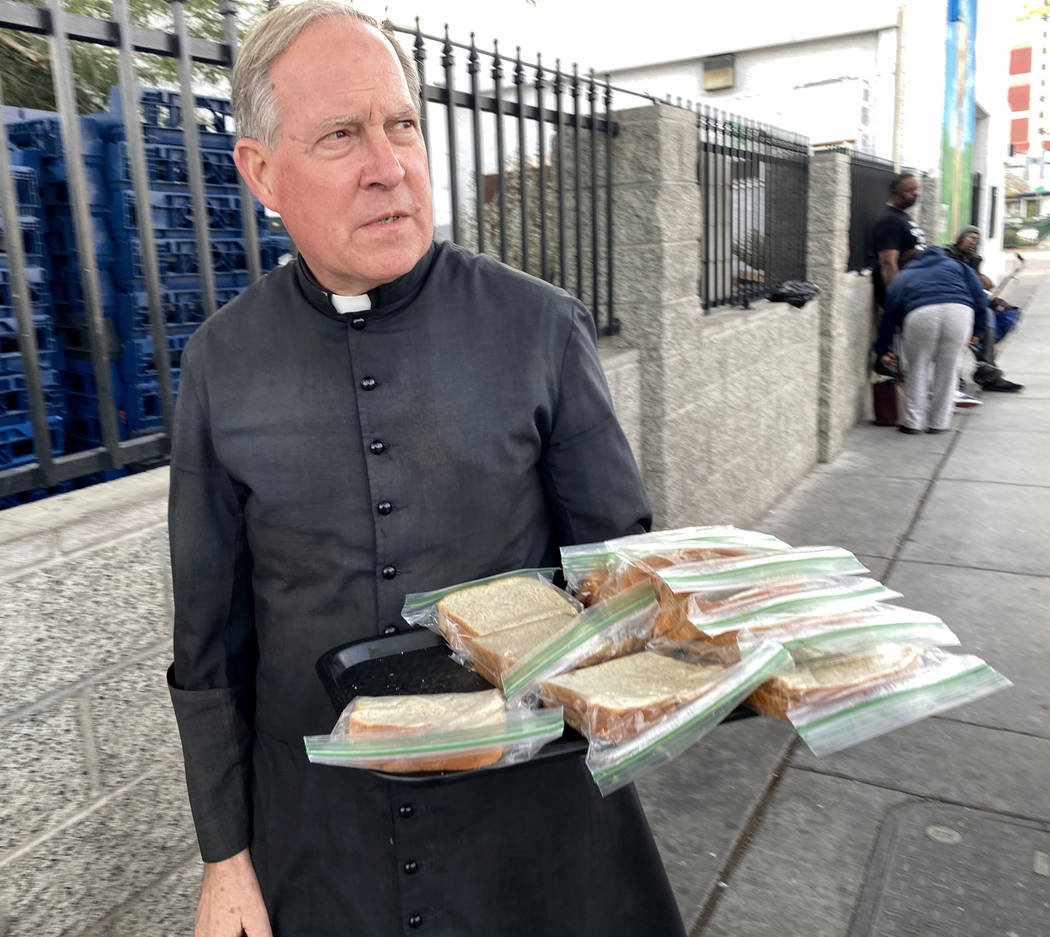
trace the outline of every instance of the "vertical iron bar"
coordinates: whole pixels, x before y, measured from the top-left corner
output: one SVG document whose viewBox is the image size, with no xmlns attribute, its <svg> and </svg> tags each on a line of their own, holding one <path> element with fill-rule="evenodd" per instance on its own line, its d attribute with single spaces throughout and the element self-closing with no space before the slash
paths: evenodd
<svg viewBox="0 0 1050 937">
<path fill-rule="evenodd" d="M 575 245 L 576 255 L 576 284 L 575 295 L 582 300 L 583 261 L 582 256 L 582 219 L 581 196 L 580 163 L 580 114 L 579 97 L 580 89 L 578 67 L 574 62 L 571 86 L 571 95 L 573 99 L 573 111 L 574 131 L 573 150 L 574 172 L 574 193 L 575 197 L 574 212 Z"/>
<path fill-rule="evenodd" d="M 802 188 L 803 198 L 800 210 L 802 220 L 803 236 L 801 240 L 801 255 L 802 279 L 808 279 L 808 206 L 810 195 L 810 179 L 811 157 L 808 138 L 803 138 L 803 184 Z"/>
<path fill-rule="evenodd" d="M 27 282 L 25 248 L 21 235 L 20 214 L 15 183 L 13 178 L 5 121 L 0 120 L 0 205 L 8 264 L 10 300 L 18 326 L 18 347 L 21 354 L 33 434 L 35 458 L 49 484 L 54 484 L 54 460 L 30 290 Z M 3 106 L 2 82 L 0 83 L 0 110 Z"/>
<path fill-rule="evenodd" d="M 61 0 L 48 0 L 53 32 L 49 36 L 55 96 L 58 108 L 60 132 L 65 159 L 71 209 L 81 283 L 90 340 L 102 439 L 113 468 L 122 467 L 113 383 L 109 366 L 110 352 L 107 346 L 101 299 L 101 290 L 88 202 L 72 70 Z"/>
<path fill-rule="evenodd" d="M 416 17 L 416 24 L 415 37 L 413 45 L 413 56 L 416 66 L 419 79 L 421 92 L 420 109 L 420 123 L 425 149 L 428 155 L 431 178 L 433 177 L 432 160 L 429 159 L 430 153 L 427 111 L 425 70 L 426 48 L 421 30 L 419 17 Z"/>
<path fill-rule="evenodd" d="M 736 189 L 734 182 L 737 149 L 736 126 L 735 115 L 729 115 L 727 122 L 727 187 L 728 251 L 730 276 L 729 287 L 732 305 L 737 306 L 742 305 L 742 281 L 740 273 L 740 262 L 735 250 L 737 246 L 738 213 L 735 201 Z M 737 273 L 733 276 L 733 267 L 736 265 Z"/>
<path fill-rule="evenodd" d="M 524 69 L 522 64 L 520 45 L 516 50 L 516 61 L 513 78 L 516 89 L 516 95 L 518 111 L 517 129 L 518 141 L 520 201 L 521 217 L 520 221 L 521 235 L 521 270 L 528 272 L 528 260 L 529 218 L 527 198 L 527 170 L 525 104 L 524 92 L 525 88 Z"/>
<path fill-rule="evenodd" d="M 544 73 L 541 58 L 538 53 L 535 74 L 535 86 L 537 113 L 538 145 L 538 191 L 540 278 L 546 281 L 549 274 L 547 254 L 546 183 L 546 168 L 545 125 L 543 92 L 544 84 Z"/>
<path fill-rule="evenodd" d="M 605 105 L 606 131 L 605 137 L 606 149 L 606 176 L 605 180 L 606 196 L 606 242 L 607 264 L 607 304 L 608 326 L 611 335 L 619 332 L 619 323 L 615 316 L 613 288 L 614 284 L 613 193 L 613 124 L 612 107 L 613 95 L 610 82 L 610 76 L 607 72 L 604 101 Z"/>
<path fill-rule="evenodd" d="M 596 320 L 599 315 L 599 244 L 597 182 L 597 154 L 598 146 L 596 116 L 597 95 L 594 70 L 590 68 L 587 95 L 590 107 L 590 133 L 589 137 L 590 161 L 591 232 L 592 252 L 591 274 L 592 284 L 592 299 Z"/>
<path fill-rule="evenodd" d="M 761 257 L 763 267 L 766 248 L 765 239 L 760 230 L 759 218 L 758 214 L 761 170 L 758 149 L 759 144 L 756 123 L 751 119 L 748 123 L 750 137 L 749 150 L 750 172 L 751 177 L 749 191 L 750 204 L 749 209 L 749 228 L 754 233 L 752 238 L 757 248 L 761 243 L 761 253 L 756 249 L 754 253 L 755 263 L 753 267 L 756 273 L 760 266 L 758 262 Z"/>
<path fill-rule="evenodd" d="M 243 235 L 246 248 L 248 277 L 252 283 L 262 275 L 261 267 L 257 212 L 255 199 L 245 180 L 238 175 L 239 193 Z M 229 51 L 231 70 L 236 59 L 238 44 L 236 13 L 236 0 L 219 0 L 219 11 L 223 18 L 224 33 L 225 41 Z"/>
<path fill-rule="evenodd" d="M 700 185 L 701 205 L 700 231 L 702 248 L 700 293 L 702 301 L 702 307 L 706 314 L 709 307 L 710 261 L 709 212 L 710 208 L 709 185 L 709 172 L 706 136 L 707 120 L 707 105 L 700 105 L 697 109 L 697 122 L 698 156 L 697 177 Z"/>
<path fill-rule="evenodd" d="M 559 270 L 558 285 L 564 289 L 566 282 L 566 241 L 564 191 L 565 190 L 564 165 L 565 156 L 564 139 L 565 125 L 562 105 L 563 79 L 560 69 L 560 59 L 556 59 L 554 90 L 556 109 L 556 141 L 558 218 Z"/>
<path fill-rule="evenodd" d="M 479 80 L 479 58 L 475 43 L 475 33 L 470 33 L 470 51 L 468 57 L 468 71 L 470 75 L 473 137 L 473 150 L 475 181 L 475 195 L 478 253 L 485 253 L 484 223 L 485 183 L 482 150 L 481 111 Z"/>
<path fill-rule="evenodd" d="M 498 41 L 494 40 L 494 47 L 492 73 L 494 84 L 495 103 L 498 185 L 498 208 L 500 243 L 500 260 L 505 263 L 507 258 L 505 224 L 506 220 L 505 189 L 503 118 L 503 107 L 501 82 L 503 73 L 502 66 L 502 60 L 498 51 Z"/>
<path fill-rule="evenodd" d="M 762 124 L 762 142 L 765 153 L 765 201 L 763 213 L 765 229 L 765 262 L 762 266 L 762 289 L 768 288 L 771 282 L 770 269 L 773 265 L 773 259 L 777 253 L 776 219 L 773 214 L 774 193 L 777 184 L 776 161 L 776 144 L 773 138 L 773 128 L 768 124 Z"/>
<path fill-rule="evenodd" d="M 178 47 L 178 66 L 182 112 L 182 126 L 190 188 L 194 226 L 197 242 L 197 264 L 205 316 L 210 317 L 216 310 L 214 270 L 210 241 L 209 220 L 202 167 L 198 126 L 196 118 L 196 99 L 193 86 L 192 65 L 189 49 L 189 38 L 186 25 L 184 0 L 169 0 Z M 167 351 L 154 347 L 154 357 Z"/>
<path fill-rule="evenodd" d="M 442 52 L 442 63 L 444 71 L 446 89 L 448 97 L 446 113 L 449 155 L 449 189 L 451 205 L 452 240 L 455 244 L 460 242 L 458 180 L 457 176 L 458 164 L 456 148 L 456 118 L 454 100 L 454 58 L 453 47 L 449 37 L 448 24 L 445 24 L 445 36 Z"/>
<path fill-rule="evenodd" d="M 137 99 L 137 83 L 132 60 L 131 30 L 127 0 L 113 0 L 112 7 L 119 34 L 118 71 L 128 160 L 136 208 L 135 212 L 139 243 L 139 255 L 145 280 L 150 330 L 154 351 L 154 361 L 164 429 L 170 438 L 174 417 L 173 383 L 167 345 L 166 329 L 147 177 L 145 153 Z"/>
<path fill-rule="evenodd" d="M 721 181 L 724 174 L 723 164 L 721 110 L 714 110 L 714 152 L 715 156 L 714 173 L 714 198 L 715 202 L 714 223 L 715 276 L 714 305 L 721 306 L 724 300 L 724 284 L 726 284 L 726 259 L 723 255 L 724 249 L 722 230 L 724 210 L 722 203 Z"/>
</svg>

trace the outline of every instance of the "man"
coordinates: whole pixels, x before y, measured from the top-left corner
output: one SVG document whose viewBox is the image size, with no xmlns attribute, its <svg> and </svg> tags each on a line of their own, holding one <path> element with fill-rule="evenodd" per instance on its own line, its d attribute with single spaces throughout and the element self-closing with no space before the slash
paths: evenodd
<svg viewBox="0 0 1050 937">
<path fill-rule="evenodd" d="M 926 247 L 925 235 L 922 229 L 906 211 L 917 202 L 920 192 L 919 180 L 914 174 L 905 172 L 894 176 L 889 185 L 889 197 L 884 210 L 873 228 L 873 244 L 875 260 L 872 271 L 874 298 L 880 309 L 884 306 L 886 290 L 898 273 L 903 263 Z"/>
<path fill-rule="evenodd" d="M 336 644 L 397 632 L 404 596 L 508 570 L 557 565 L 559 546 L 647 530 L 651 514 L 635 463 L 611 407 L 587 310 L 562 291 L 454 246 L 434 244 L 428 165 L 420 131 L 418 78 L 410 60 L 372 20 L 330 0 L 307 0 L 269 12 L 244 41 L 233 78 L 237 166 L 263 205 L 280 214 L 301 255 L 256 283 L 202 326 L 184 351 L 171 466 L 170 523 L 175 604 L 175 654 L 168 678 L 183 745 L 190 800 L 205 868 L 197 915 L 197 936 L 384 937 L 397 933 L 539 935 L 685 934 L 634 788 L 601 798 L 580 757 L 564 757 L 421 783 L 306 762 L 302 736 L 330 731 L 336 716 L 313 669 L 318 656 Z"/>
<path fill-rule="evenodd" d="M 978 325 L 976 330 L 981 342 L 973 349 L 978 360 L 973 380 L 985 390 L 1001 392 L 1018 392 L 1023 389 L 1023 385 L 1005 379 L 996 361 L 996 331 L 994 310 L 989 306 L 986 319 Z M 979 270 L 983 259 L 977 252 L 980 245 L 981 232 L 976 226 L 966 226 L 959 233 L 953 244 L 945 246 L 944 251 L 946 255 L 968 266 L 974 270 L 983 288 L 990 291 L 994 288 L 992 281 Z"/>
</svg>

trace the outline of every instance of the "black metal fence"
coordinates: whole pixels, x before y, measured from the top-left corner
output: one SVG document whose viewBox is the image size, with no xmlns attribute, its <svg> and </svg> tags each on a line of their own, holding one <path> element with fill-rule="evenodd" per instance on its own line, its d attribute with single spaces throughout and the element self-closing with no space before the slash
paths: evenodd
<svg viewBox="0 0 1050 937">
<path fill-rule="evenodd" d="M 501 54 L 496 42 L 491 52 L 477 48 L 473 33 L 468 44 L 451 41 L 447 29 L 443 38 L 423 33 L 417 20 L 415 29 L 389 24 L 410 41 L 425 96 L 424 132 L 431 162 L 438 230 L 450 239 L 563 287 L 584 301 L 592 311 L 599 334 L 608 335 L 619 331 L 613 300 L 612 142 L 617 128 L 612 118 L 612 89 L 592 72 L 582 76 L 576 65 L 564 71 L 559 60 L 545 67 L 539 55 L 534 63 L 523 60 L 518 47 L 513 57 Z M 434 59 L 441 65 L 435 77 L 428 63 Z"/>
<path fill-rule="evenodd" d="M 194 63 L 229 69 L 237 49 L 235 3 L 219 0 L 225 43 L 189 36 L 183 0 L 171 0 L 171 30 L 135 26 L 129 20 L 127 0 L 113 0 L 111 20 L 68 14 L 57 0 L 40 7 L 16 0 L 0 0 L 0 27 L 48 37 L 57 111 L 50 145 L 60 168 L 69 226 L 61 280 L 38 264 L 27 239 L 7 236 L 0 268 L 0 461 L 0 508 L 132 469 L 162 463 L 169 451 L 179 357 L 186 333 L 235 293 L 242 283 L 220 272 L 229 268 L 230 239 L 216 229 L 217 217 L 237 226 L 238 271 L 250 282 L 276 262 L 261 209 L 232 169 L 232 127 L 222 101 L 194 95 Z M 418 27 L 406 33 L 424 86 L 424 119 L 440 233 L 562 286 L 588 303 L 603 335 L 618 330 L 613 304 L 611 90 L 590 74 L 533 64 L 487 51 L 424 34 Z M 115 49 L 118 67 L 119 162 L 128 205 L 156 207 L 156 172 L 178 174 L 181 227 L 176 256 L 151 210 L 130 211 L 115 252 L 128 248 L 133 281 L 118 286 L 114 300 L 105 268 L 112 258 L 99 255 L 96 171 L 101 147 L 112 162 L 111 146 L 91 137 L 77 110 L 70 50 L 78 42 Z M 0 201 L 5 232 L 26 231 L 22 167 L 12 166 L 5 129 L 0 121 Z M 145 105 L 136 81 L 132 56 L 144 53 L 178 60 L 179 89 Z M 138 394 L 136 415 L 122 394 L 129 359 L 149 376 L 149 400 Z M 167 276 L 192 254 L 193 293 L 174 289 Z M 76 306 L 72 319 L 59 320 L 49 282 Z M 75 420 L 90 422 L 75 452 L 64 430 Z M 91 419 L 63 408 L 65 400 L 90 401 Z M 427 75 L 428 59 L 441 61 L 436 81 Z M 197 126 L 203 104 L 210 125 Z"/>
<path fill-rule="evenodd" d="M 701 298 L 705 309 L 723 305 L 748 306 L 752 300 L 764 297 L 772 288 L 787 279 L 806 280 L 806 259 L 810 150 L 807 138 L 722 111 L 702 107 L 696 112 L 699 137 L 698 175 L 703 202 Z"/>
</svg>

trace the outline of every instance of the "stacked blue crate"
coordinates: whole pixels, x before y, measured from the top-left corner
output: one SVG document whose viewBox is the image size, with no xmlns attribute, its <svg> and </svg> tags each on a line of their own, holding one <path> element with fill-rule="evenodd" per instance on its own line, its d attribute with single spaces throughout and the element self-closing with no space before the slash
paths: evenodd
<svg viewBox="0 0 1050 937">
<path fill-rule="evenodd" d="M 39 114 L 7 123 L 8 138 L 18 149 L 18 161 L 38 172 L 40 197 L 45 221 L 43 237 L 49 271 L 52 317 L 57 337 L 62 389 L 67 410 L 66 443 L 69 452 L 101 445 L 99 404 L 94 394 L 76 393 L 74 375 L 91 369 L 91 344 L 70 202 L 68 170 L 57 115 Z M 105 147 L 98 118 L 93 116 L 81 116 L 78 123 L 91 236 L 96 256 L 102 313 L 111 332 L 118 311 L 113 274 L 116 252 L 108 224 L 109 200 L 104 171 Z"/>
<path fill-rule="evenodd" d="M 167 328 L 167 351 L 172 377 L 173 389 L 177 390 L 182 347 L 205 316 L 180 98 L 177 92 L 155 89 L 139 89 L 139 101 L 149 194 L 149 213 L 160 273 L 162 306 Z M 106 144 L 106 179 L 109 195 L 109 220 L 116 249 L 115 278 L 118 294 L 117 331 L 121 344 L 119 375 L 125 390 L 122 414 L 129 429 L 140 432 L 161 425 L 153 341 L 150 333 L 147 295 L 137 224 L 138 208 L 133 190 L 119 89 L 111 89 L 108 115 L 100 125 Z M 248 266 L 243 234 L 237 171 L 232 158 L 234 141 L 229 100 L 198 96 L 195 103 L 211 248 L 211 263 L 218 307 L 229 301 L 248 285 Z M 260 234 L 263 269 L 270 269 L 290 247 L 286 237 Z M 262 206 L 257 206 L 257 224 L 265 230 Z"/>
<path fill-rule="evenodd" d="M 12 154 L 12 173 L 18 210 L 19 233 L 25 256 L 25 276 L 33 317 L 33 322 L 53 453 L 64 453 L 66 415 L 59 374 L 59 348 L 50 310 L 49 273 L 46 265 L 45 218 L 39 195 L 39 174 L 32 165 L 23 165 L 18 152 Z M 7 234 L 0 219 L 0 332 L 0 470 L 35 461 L 30 405 L 6 245 Z"/>
</svg>

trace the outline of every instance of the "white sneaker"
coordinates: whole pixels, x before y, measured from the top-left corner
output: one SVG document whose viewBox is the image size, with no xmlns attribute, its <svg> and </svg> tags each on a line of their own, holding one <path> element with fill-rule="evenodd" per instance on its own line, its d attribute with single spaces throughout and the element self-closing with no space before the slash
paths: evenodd
<svg viewBox="0 0 1050 937">
<path fill-rule="evenodd" d="M 983 401 L 975 397 L 959 391 L 955 392 L 954 406 L 958 409 L 966 409 L 981 406 Z"/>
</svg>

